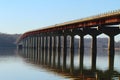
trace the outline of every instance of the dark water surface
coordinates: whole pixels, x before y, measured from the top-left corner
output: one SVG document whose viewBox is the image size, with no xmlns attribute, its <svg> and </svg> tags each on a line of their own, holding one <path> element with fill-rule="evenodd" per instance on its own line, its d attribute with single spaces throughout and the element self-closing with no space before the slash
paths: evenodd
<svg viewBox="0 0 120 80">
<path fill-rule="evenodd" d="M 76 77 L 70 77 L 70 75 L 69 74 L 65 74 L 65 76 L 63 72 L 58 72 L 54 70 L 51 68 L 42 66 L 38 63 L 28 59 L 27 57 L 22 57 L 18 54 L 19 52 L 14 48 L 0 48 L 0 80 L 75 80 L 73 79 L 78 80 L 120 80 L 120 52 L 119 50 L 115 52 L 114 67 L 112 71 L 110 70 L 109 69 L 108 62 L 109 64 L 107 50 L 103 49 L 98 50 L 97 58 L 97 62 L 96 66 L 97 69 L 94 71 L 91 70 L 91 54 L 89 54 L 90 50 L 89 49 L 85 49 L 84 62 L 84 67 L 83 74 L 78 76 L 80 76 L 80 77 L 76 79 Z M 78 65 L 79 61 L 78 58 L 79 58 L 78 54 L 76 54 L 75 58 L 74 59 L 74 64 L 76 69 L 78 69 L 79 63 Z M 69 69 L 70 64 L 70 60 L 67 56 L 67 67 Z M 77 49 L 75 53 L 76 53 L 80 52 Z M 69 55 L 69 50 L 67 54 L 67 55 L 68 57 Z M 56 58 L 55 60 L 57 60 Z M 23 51 L 22 52 L 23 54 Z"/>
</svg>

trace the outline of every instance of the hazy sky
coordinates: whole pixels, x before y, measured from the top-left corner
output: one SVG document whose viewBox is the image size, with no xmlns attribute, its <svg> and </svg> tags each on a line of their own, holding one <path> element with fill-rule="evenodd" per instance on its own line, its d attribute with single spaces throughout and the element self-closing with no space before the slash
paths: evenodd
<svg viewBox="0 0 120 80">
<path fill-rule="evenodd" d="M 107 12 L 109 11 L 116 10 L 120 9 L 120 0 L 84 0 L 0 0 L 0 32 L 13 34 L 16 33 L 23 33 L 29 30 L 35 29 L 47 26 L 52 25 L 59 23 L 82 18 L 94 15 L 101 13 Z"/>
</svg>

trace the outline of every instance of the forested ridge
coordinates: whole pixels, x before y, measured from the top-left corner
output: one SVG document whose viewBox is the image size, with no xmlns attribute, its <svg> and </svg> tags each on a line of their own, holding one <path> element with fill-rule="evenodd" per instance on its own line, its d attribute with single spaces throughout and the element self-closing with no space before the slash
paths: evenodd
<svg viewBox="0 0 120 80">
<path fill-rule="evenodd" d="M 16 41 L 20 35 L 21 34 L 10 34 L 0 33 L 0 47 L 16 47 Z"/>
</svg>

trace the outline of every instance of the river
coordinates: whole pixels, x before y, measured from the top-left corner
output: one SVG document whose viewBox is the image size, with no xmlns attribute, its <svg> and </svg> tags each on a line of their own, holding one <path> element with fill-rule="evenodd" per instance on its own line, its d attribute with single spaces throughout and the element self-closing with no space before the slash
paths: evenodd
<svg viewBox="0 0 120 80">
<path fill-rule="evenodd" d="M 74 78 L 67 75 L 62 75 L 63 73 L 58 72 L 51 69 L 45 68 L 47 67 L 42 66 L 36 62 L 31 61 L 24 57 L 19 55 L 19 52 L 15 49 L 17 48 L 0 48 L 0 80 L 73 80 Z M 88 78 L 83 78 L 83 77 L 78 79 L 79 80 L 89 80 L 89 78 L 91 78 L 91 79 L 90 80 L 97 80 L 96 76 L 97 77 L 101 77 L 97 79 L 100 80 L 110 80 L 108 79 L 115 80 L 120 80 L 120 51 L 115 51 L 114 67 L 114 69 L 112 73 L 109 73 L 108 58 L 107 50 L 103 49 L 101 50 L 97 50 L 99 51 L 97 57 L 97 62 L 96 66 L 97 70 L 94 73 L 96 74 L 92 78 L 91 77 L 93 72 L 90 72 L 91 66 L 91 58 L 89 52 L 91 51 L 86 49 L 85 52 L 86 54 L 84 56 L 84 77 L 86 77 Z M 78 56 L 75 56 L 74 60 L 75 68 L 78 68 L 78 62 L 79 64 Z M 67 66 L 69 70 L 70 61 L 70 60 L 71 59 L 67 58 Z M 80 51 L 76 52 L 77 53 Z M 112 78 L 107 78 L 110 77 Z M 67 55 L 69 56 L 69 54 Z M 90 73 L 91 75 L 89 75 Z M 109 77 L 106 77 L 107 76 Z"/>
</svg>

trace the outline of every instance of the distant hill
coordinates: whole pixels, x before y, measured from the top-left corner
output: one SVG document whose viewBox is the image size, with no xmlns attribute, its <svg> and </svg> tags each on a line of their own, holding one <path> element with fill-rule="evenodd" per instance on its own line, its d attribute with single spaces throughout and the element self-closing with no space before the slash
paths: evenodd
<svg viewBox="0 0 120 80">
<path fill-rule="evenodd" d="M 21 35 L 19 34 L 10 34 L 0 33 L 0 47 L 16 47 L 16 42 L 17 38 Z"/>
</svg>

